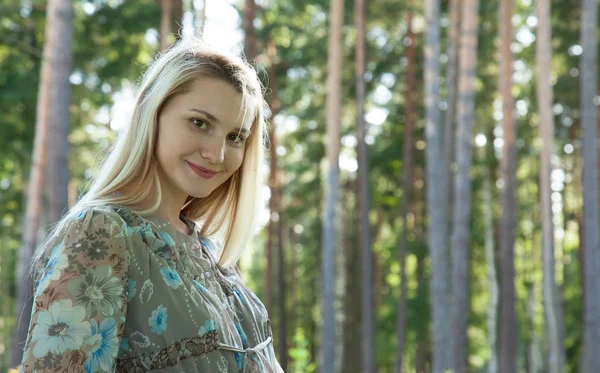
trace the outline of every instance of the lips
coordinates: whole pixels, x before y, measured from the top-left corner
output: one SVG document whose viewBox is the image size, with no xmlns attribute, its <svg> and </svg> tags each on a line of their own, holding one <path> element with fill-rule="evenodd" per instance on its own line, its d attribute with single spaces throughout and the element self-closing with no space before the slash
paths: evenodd
<svg viewBox="0 0 600 373">
<path fill-rule="evenodd" d="M 217 172 L 215 171 L 210 170 L 197 165 L 186 161 L 186 162 L 194 173 L 195 173 L 199 176 L 206 179 L 209 179 L 215 176 Z"/>
</svg>

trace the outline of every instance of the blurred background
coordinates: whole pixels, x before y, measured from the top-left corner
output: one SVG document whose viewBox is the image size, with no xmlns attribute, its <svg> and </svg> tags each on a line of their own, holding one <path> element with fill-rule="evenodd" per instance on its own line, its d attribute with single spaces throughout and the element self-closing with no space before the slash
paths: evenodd
<svg viewBox="0 0 600 373">
<path fill-rule="evenodd" d="M 135 101 L 136 83 L 156 54 L 178 39 L 200 34 L 206 42 L 244 54 L 259 70 L 271 109 L 269 173 L 261 231 L 239 264 L 247 284 L 263 300 L 270 313 L 278 358 L 286 372 L 419 372 L 598 372 L 595 356 L 600 350 L 600 270 L 598 162 L 598 0 L 545 0 L 314 0 L 1 0 L 0 15 L 0 372 L 20 363 L 21 351 L 15 345 L 24 339 L 30 316 L 19 312 L 30 299 L 22 276 L 25 266 L 45 230 L 85 189 L 99 155 L 128 123 Z"/>
</svg>

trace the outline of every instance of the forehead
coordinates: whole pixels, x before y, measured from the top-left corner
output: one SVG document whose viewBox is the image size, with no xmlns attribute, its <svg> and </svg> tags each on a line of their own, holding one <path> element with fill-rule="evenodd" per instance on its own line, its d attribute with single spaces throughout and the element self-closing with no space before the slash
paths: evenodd
<svg viewBox="0 0 600 373">
<path fill-rule="evenodd" d="M 243 95 L 228 83 L 222 80 L 209 77 L 201 77 L 194 80 L 187 91 L 176 97 L 178 109 L 206 111 L 216 118 L 221 124 L 229 128 L 243 128 L 250 130 L 253 121 L 254 113 L 249 103 L 245 101 Z"/>
</svg>

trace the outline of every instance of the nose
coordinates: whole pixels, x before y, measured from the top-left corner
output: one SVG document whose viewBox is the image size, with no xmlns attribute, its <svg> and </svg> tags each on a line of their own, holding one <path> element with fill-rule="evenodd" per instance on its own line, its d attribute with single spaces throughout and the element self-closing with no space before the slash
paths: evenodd
<svg viewBox="0 0 600 373">
<path fill-rule="evenodd" d="M 224 140 L 220 139 L 213 138 L 209 140 L 203 145 L 201 149 L 201 156 L 209 162 L 215 164 L 222 163 L 224 160 L 225 147 L 226 145 Z"/>
</svg>

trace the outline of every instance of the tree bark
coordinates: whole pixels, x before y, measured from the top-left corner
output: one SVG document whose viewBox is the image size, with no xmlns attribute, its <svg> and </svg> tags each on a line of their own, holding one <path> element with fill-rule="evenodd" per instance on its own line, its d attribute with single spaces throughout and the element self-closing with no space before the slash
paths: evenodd
<svg viewBox="0 0 600 373">
<path fill-rule="evenodd" d="M 491 182 L 490 180 L 491 176 L 486 169 L 483 176 L 483 203 L 485 207 L 485 252 L 489 292 L 489 301 L 487 309 L 487 313 L 488 343 L 490 347 L 490 360 L 488 364 L 488 373 L 498 373 L 497 349 L 497 317 L 498 295 L 498 283 L 495 264 L 494 233 L 494 225 L 492 208 L 493 204 Z"/>
<path fill-rule="evenodd" d="M 581 41 L 583 53 L 580 59 L 580 90 L 581 122 L 583 137 L 583 222 L 584 244 L 583 249 L 585 261 L 584 275 L 585 283 L 584 288 L 586 292 L 584 308 L 584 339 L 582 369 L 583 373 L 598 372 L 597 354 L 600 349 L 600 297 L 592 295 L 594 291 L 600 288 L 600 255 L 598 251 L 600 244 L 598 230 L 600 224 L 598 198 L 598 186 L 597 167 L 598 163 L 597 148 L 598 134 L 597 125 L 598 115 L 594 100 L 597 94 L 598 79 L 597 74 L 597 9 L 598 5 L 596 0 L 582 0 Z"/>
<path fill-rule="evenodd" d="M 360 261 L 356 236 L 356 212 L 357 180 L 350 180 L 345 183 L 345 200 L 350 202 L 345 204 L 344 211 L 346 215 L 344 218 L 343 233 L 345 255 L 346 276 L 344 306 L 344 312 L 345 316 L 343 326 L 343 355 L 341 373 L 356 373 L 357 367 L 361 366 L 361 345 L 356 342 L 360 340 L 361 322 L 361 297 L 360 276 L 356 275 L 360 272 Z"/>
<path fill-rule="evenodd" d="M 406 335 L 407 285 L 406 266 L 406 255 L 408 248 L 408 235 L 407 218 L 412 189 L 412 179 L 414 136 L 415 104 L 416 81 L 415 70 L 416 48 L 416 36 L 412 28 L 413 14 L 409 12 L 407 20 L 407 36 L 410 41 L 407 51 L 406 105 L 402 167 L 402 188 L 403 192 L 400 215 L 402 231 L 400 239 L 399 255 L 400 269 L 400 294 L 397 312 L 397 328 L 396 373 L 402 373 L 404 346 Z"/>
<path fill-rule="evenodd" d="M 281 176 L 279 171 L 277 151 L 278 142 L 274 124 L 272 121 L 271 130 L 269 135 L 270 141 L 270 169 L 269 186 L 271 190 L 271 197 L 269 202 L 269 206 L 271 213 L 271 218 L 269 224 L 268 262 L 267 281 L 272 280 L 272 263 L 271 256 L 275 241 L 277 243 L 278 261 L 278 308 L 279 322 L 278 329 L 279 335 L 278 348 L 279 362 L 284 372 L 287 368 L 287 345 L 286 316 L 285 307 L 286 301 L 284 280 L 285 260 L 285 248 L 283 236 L 283 217 L 281 181 Z M 275 44 L 272 38 L 268 39 L 267 52 L 270 61 L 269 74 L 270 78 L 269 85 L 271 92 L 269 96 L 270 106 L 274 117 L 277 113 L 280 105 L 278 93 L 276 61 L 277 57 L 277 52 Z M 273 300 L 269 298 L 269 303 Z"/>
<path fill-rule="evenodd" d="M 180 41 L 182 37 L 183 21 L 183 17 L 184 13 L 183 8 L 183 1 L 185 0 L 174 0 L 173 12 L 174 14 L 174 22 L 176 30 L 175 35 L 175 39 L 176 41 Z"/>
<path fill-rule="evenodd" d="M 373 255 L 371 251 L 371 245 L 369 215 L 370 204 L 369 197 L 369 170 L 367 145 L 365 141 L 366 130 L 364 114 L 365 86 L 364 75 L 366 71 L 366 8 L 364 0 L 355 0 L 354 5 L 356 34 L 355 67 L 357 119 L 358 186 L 359 236 L 361 265 L 362 305 L 362 333 L 361 337 L 362 355 L 362 373 L 371 373 L 375 372 L 374 345 L 373 278 Z"/>
<path fill-rule="evenodd" d="M 516 217 L 516 149 L 515 142 L 516 132 L 513 115 L 514 107 L 512 95 L 512 52 L 510 48 L 513 39 L 512 30 L 513 0 L 501 0 L 500 7 L 500 37 L 501 41 L 499 85 L 503 108 L 503 117 L 502 121 L 504 138 L 503 155 L 501 162 L 503 186 L 501 192 L 502 217 L 500 230 L 501 263 L 500 334 L 499 357 L 499 371 L 503 373 L 516 373 L 517 333 L 517 324 L 515 306 L 515 291 L 514 280 L 515 276 L 514 255 Z"/>
<path fill-rule="evenodd" d="M 265 276 L 266 302 L 266 306 L 269 311 L 272 311 L 272 301 L 273 259 L 272 261 L 274 247 L 277 242 L 279 227 L 278 223 L 280 210 L 278 205 L 279 199 L 279 190 L 277 162 L 277 152 L 276 154 L 277 141 L 274 122 L 272 120 L 269 133 L 270 145 L 269 151 L 270 157 L 270 165 L 269 186 L 271 193 L 271 197 L 269 201 L 269 209 L 271 214 L 268 227 L 267 250 L 266 258 L 267 260 Z M 270 107 L 274 118 L 279 108 L 279 103 L 275 61 L 276 55 L 276 46 L 270 37 L 267 44 L 267 53 L 270 59 L 271 64 L 269 68 L 269 74 L 271 78 L 269 83 L 271 92 L 268 98 Z"/>
<path fill-rule="evenodd" d="M 58 222 L 69 207 L 69 168 L 68 159 L 69 147 L 68 136 L 70 128 L 70 111 L 71 87 L 69 79 L 72 67 L 72 32 L 71 28 L 72 18 L 72 9 L 65 7 L 64 11 L 69 13 L 63 15 L 65 23 L 59 26 L 63 30 L 55 46 L 55 63 L 53 71 L 55 82 L 50 88 L 51 105 L 49 109 L 49 116 L 48 120 L 49 132 L 48 163 L 49 167 L 46 168 L 48 215 L 49 223 Z"/>
<path fill-rule="evenodd" d="M 256 56 L 256 46 L 257 42 L 256 35 L 256 31 L 253 23 L 256 16 L 256 5 L 254 0 L 245 0 L 245 5 L 243 19 L 243 26 L 245 34 L 244 48 L 245 58 L 249 61 L 255 60 Z"/>
<path fill-rule="evenodd" d="M 68 123 L 68 109 L 70 98 L 69 91 L 63 93 L 57 90 L 65 88 L 69 81 L 70 69 L 65 67 L 70 65 L 71 54 L 72 22 L 72 5 L 70 1 L 64 0 L 49 0 L 47 7 L 47 17 L 44 34 L 45 38 L 36 112 L 36 128 L 33 153 L 33 158 L 27 190 L 27 203 L 22 244 L 18 254 L 16 271 L 17 287 L 17 297 L 15 305 L 15 312 L 17 323 L 12 345 L 12 367 L 20 365 L 32 309 L 33 291 L 32 284 L 26 276 L 26 270 L 36 248 L 39 228 L 42 217 L 42 205 L 45 171 L 48 162 L 49 132 L 51 120 L 61 120 Z M 59 99 L 55 99 L 54 95 L 58 95 Z"/>
<path fill-rule="evenodd" d="M 471 179 L 470 175 L 472 162 L 472 130 L 474 118 L 474 91 L 476 74 L 477 42 L 479 0 L 462 0 L 462 15 L 460 43 L 458 97 L 456 146 L 455 151 L 457 159 L 457 173 L 454 180 L 454 210 L 452 244 L 452 292 L 453 296 L 452 309 L 453 323 L 454 373 L 463 373 L 467 371 L 467 318 L 469 310 L 469 257 L 471 206 Z"/>
<path fill-rule="evenodd" d="M 446 76 L 447 74 L 447 110 L 445 114 L 445 119 L 443 139 L 445 164 L 442 168 L 442 179 L 447 188 L 448 197 L 443 202 L 440 206 L 447 220 L 448 232 L 450 232 L 452 222 L 453 184 L 453 176 L 452 167 L 454 160 L 454 151 L 453 147 L 455 138 L 455 131 L 457 96 L 457 82 L 459 58 L 459 41 L 461 21 L 461 6 L 462 0 L 449 0 L 449 10 L 450 24 L 448 30 L 448 43 L 447 52 L 448 60 Z"/>
<path fill-rule="evenodd" d="M 426 0 L 424 5 L 426 26 L 425 33 L 425 118 L 426 145 L 427 200 L 429 219 L 429 246 L 432 269 L 432 275 L 430 283 L 431 293 L 433 348 L 433 373 L 444 373 L 452 368 L 453 362 L 451 344 L 451 320 L 448 310 L 450 309 L 449 286 L 449 272 L 448 268 L 449 256 L 447 246 L 447 218 L 439 207 L 448 197 L 445 185 L 442 180 L 443 174 L 442 168 L 445 164 L 443 151 L 442 128 L 438 106 L 439 102 L 439 56 L 440 52 L 439 21 L 439 0 Z"/>
<path fill-rule="evenodd" d="M 322 284 L 322 332 L 319 368 L 320 372 L 334 372 L 335 351 L 334 308 L 333 302 L 334 298 L 334 286 L 335 270 L 334 266 L 336 234 L 335 229 L 335 208 L 339 192 L 339 167 L 338 162 L 340 150 L 340 137 L 342 98 L 341 88 L 342 84 L 342 61 L 343 57 L 342 44 L 343 8 L 343 0 L 331 0 L 329 32 L 329 47 L 327 81 L 327 98 L 326 102 L 327 120 L 327 145 L 326 143 L 328 169 L 325 189 L 322 225 L 322 240 L 323 244 L 321 268 Z"/>
<path fill-rule="evenodd" d="M 160 37 L 160 43 L 159 47 L 161 51 L 167 49 L 169 45 L 169 36 L 171 32 L 171 22 L 172 4 L 172 0 L 161 0 L 161 14 Z"/>
<path fill-rule="evenodd" d="M 538 22 L 536 40 L 536 63 L 538 68 L 537 81 L 537 98 L 540 117 L 539 132 L 543 142 L 540 158 L 540 205 L 542 217 L 543 284 L 545 319 L 547 323 L 547 337 L 549 341 L 548 364 L 551 373 L 565 372 L 566 355 L 560 331 L 564 328 L 560 310 L 561 305 L 559 289 L 555 280 L 554 230 L 551 195 L 551 174 L 552 170 L 551 157 L 553 153 L 554 137 L 554 120 L 552 111 L 553 95 L 553 88 L 550 80 L 551 74 L 551 55 L 550 7 L 549 0 L 536 0 L 536 10 Z"/>
<path fill-rule="evenodd" d="M 528 344 L 527 359 L 528 373 L 538 373 L 541 371 L 542 365 L 541 355 L 537 335 L 534 328 L 535 310 L 535 302 L 533 284 L 529 284 L 527 287 L 527 304 L 528 326 L 530 329 L 530 341 Z"/>
</svg>

